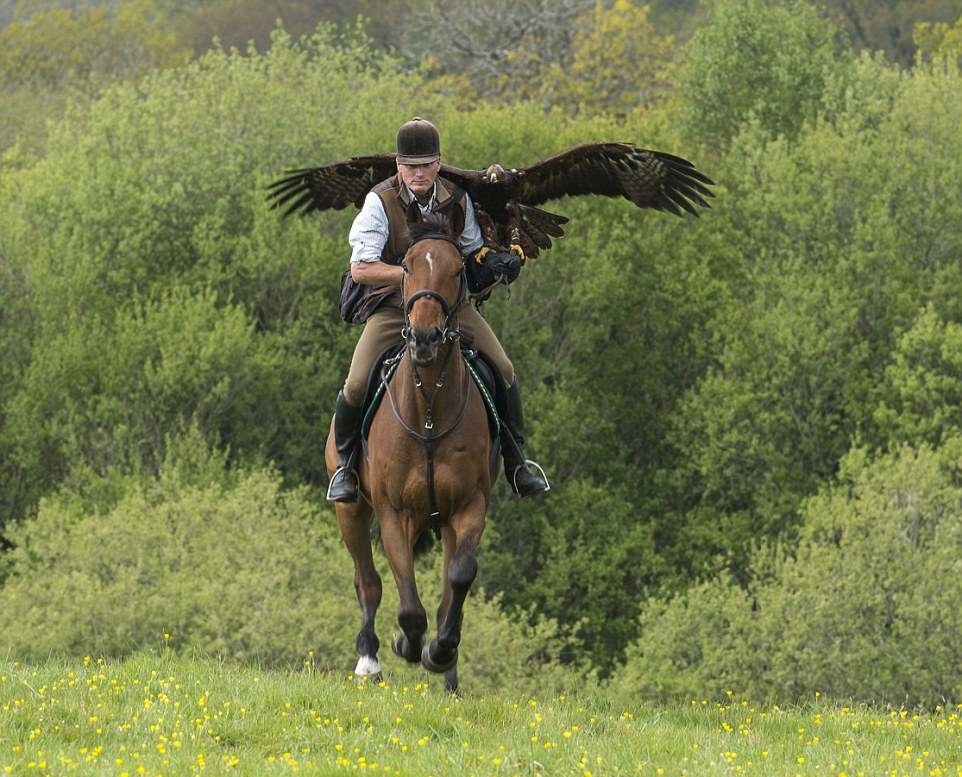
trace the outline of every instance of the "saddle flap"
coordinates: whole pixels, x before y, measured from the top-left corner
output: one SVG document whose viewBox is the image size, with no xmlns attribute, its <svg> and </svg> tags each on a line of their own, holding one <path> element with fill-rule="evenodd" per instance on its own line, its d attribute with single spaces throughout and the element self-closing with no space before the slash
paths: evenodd
<svg viewBox="0 0 962 777">
<path fill-rule="evenodd" d="M 390 379 L 400 361 L 400 355 L 405 345 L 403 341 L 399 340 L 382 352 L 375 361 L 368 380 L 368 388 L 363 406 L 364 412 L 361 428 L 361 438 L 366 442 L 371 424 L 376 411 L 383 397 L 385 389 L 385 381 Z"/>
</svg>

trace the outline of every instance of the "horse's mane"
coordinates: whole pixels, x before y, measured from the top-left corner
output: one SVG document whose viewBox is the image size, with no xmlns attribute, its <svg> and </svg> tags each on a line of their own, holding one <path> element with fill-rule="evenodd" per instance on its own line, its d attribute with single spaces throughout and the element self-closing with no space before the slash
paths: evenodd
<svg viewBox="0 0 962 777">
<path fill-rule="evenodd" d="M 431 213 L 423 214 L 421 220 L 408 225 L 412 243 L 427 238 L 439 238 L 451 241 L 452 239 L 448 230 L 449 220 L 445 213 L 432 212 Z"/>
</svg>

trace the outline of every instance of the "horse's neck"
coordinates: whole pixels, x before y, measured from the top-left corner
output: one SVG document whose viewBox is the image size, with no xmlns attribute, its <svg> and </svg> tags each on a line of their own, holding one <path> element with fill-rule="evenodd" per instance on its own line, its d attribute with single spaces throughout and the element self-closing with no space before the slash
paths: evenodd
<svg viewBox="0 0 962 777">
<path fill-rule="evenodd" d="M 434 364 L 426 368 L 418 368 L 414 373 L 410 359 L 410 354 L 406 352 L 398 371 L 398 405 L 411 414 L 406 416 L 409 421 L 417 419 L 424 421 L 430 408 L 435 428 L 444 427 L 454 419 L 460 411 L 466 370 L 458 342 L 454 341 L 441 347 L 453 349 L 448 357 L 442 349 Z M 420 381 L 421 387 L 416 385 L 415 374 Z"/>
</svg>

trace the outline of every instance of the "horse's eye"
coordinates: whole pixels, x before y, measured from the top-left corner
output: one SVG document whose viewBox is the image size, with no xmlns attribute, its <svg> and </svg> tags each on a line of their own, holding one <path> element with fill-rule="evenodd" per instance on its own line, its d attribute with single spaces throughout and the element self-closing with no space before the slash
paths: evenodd
<svg viewBox="0 0 962 777">
<path fill-rule="evenodd" d="M 404 273 L 409 273 L 409 269 L 405 261 L 402 261 L 400 265 Z"/>
</svg>

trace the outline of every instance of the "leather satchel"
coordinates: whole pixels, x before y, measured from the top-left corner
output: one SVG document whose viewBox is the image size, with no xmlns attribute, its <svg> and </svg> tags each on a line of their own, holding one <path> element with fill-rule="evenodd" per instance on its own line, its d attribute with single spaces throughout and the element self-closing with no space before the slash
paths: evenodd
<svg viewBox="0 0 962 777">
<path fill-rule="evenodd" d="M 387 286 L 378 288 L 355 282 L 349 268 L 342 273 L 339 307 L 339 316 L 346 322 L 352 324 L 363 324 L 383 302 L 396 292 L 395 287 Z"/>
</svg>

